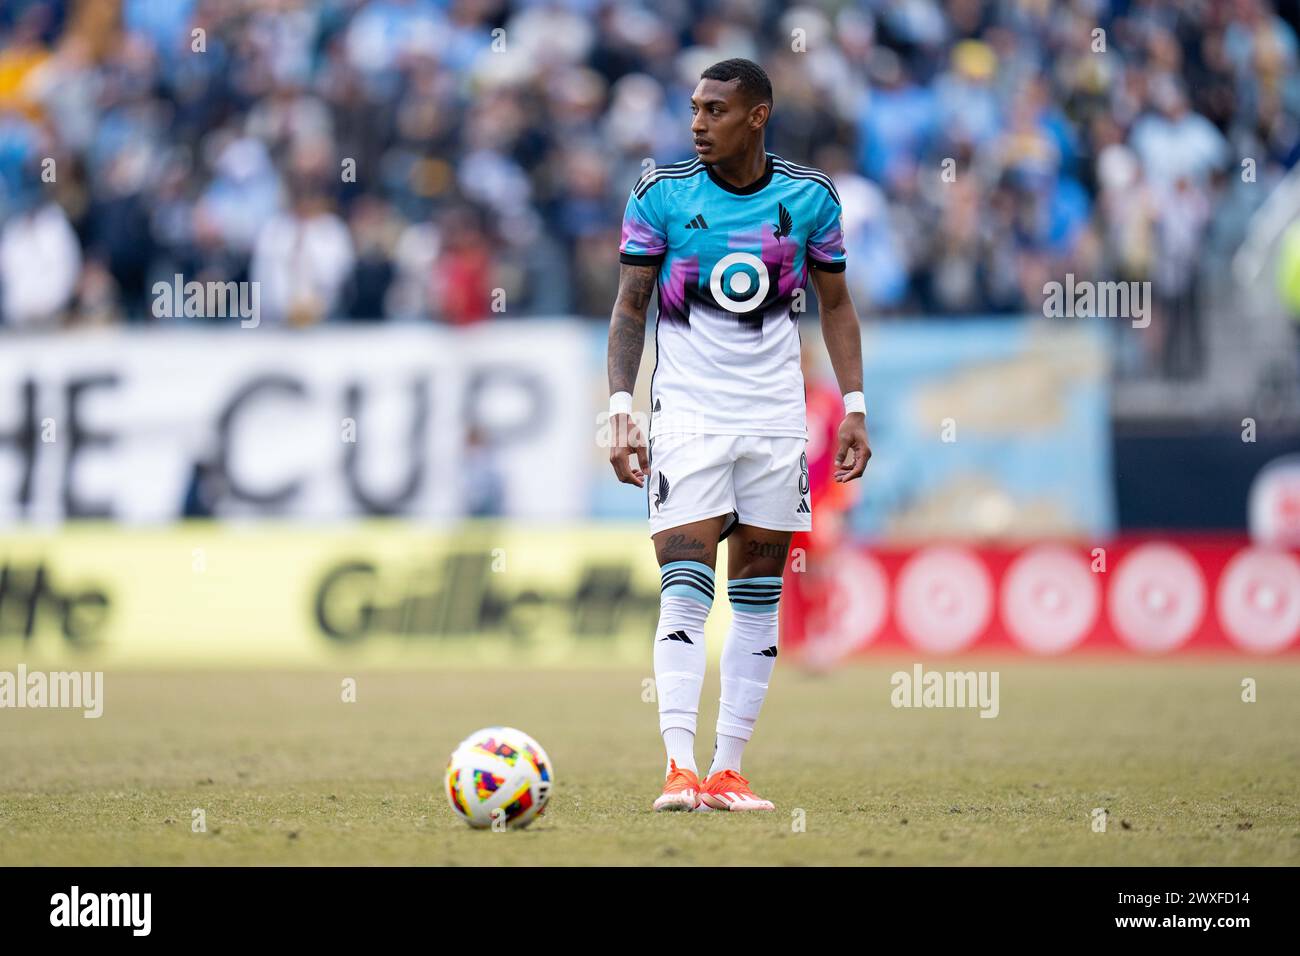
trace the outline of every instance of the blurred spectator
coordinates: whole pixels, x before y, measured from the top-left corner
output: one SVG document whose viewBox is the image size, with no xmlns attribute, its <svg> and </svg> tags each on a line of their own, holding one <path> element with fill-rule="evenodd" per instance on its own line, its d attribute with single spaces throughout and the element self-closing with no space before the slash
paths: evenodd
<svg viewBox="0 0 1300 956">
<path fill-rule="evenodd" d="M 356 252 L 357 262 L 346 304 L 346 314 L 365 319 L 382 319 L 387 313 L 387 296 L 395 274 L 393 256 L 402 225 L 388 205 L 376 197 L 366 196 L 355 202 L 349 224 L 349 229 L 357 245 Z"/>
<path fill-rule="evenodd" d="M 147 314 L 150 271 L 155 255 L 152 227 L 145 189 L 150 160 L 141 148 L 125 148 L 114 156 L 104 177 L 101 194 L 93 198 L 86 217 L 87 251 L 97 262 L 102 263 L 115 282 L 121 305 L 130 315 Z"/>
<path fill-rule="evenodd" d="M 873 85 L 872 95 L 863 102 L 860 123 L 860 166 L 865 173 L 888 189 L 895 187 L 901 180 L 911 176 L 922 159 L 937 130 L 938 116 L 934 95 L 931 91 L 911 81 L 899 56 L 889 49 L 879 47 L 873 56 L 870 74 Z"/>
<path fill-rule="evenodd" d="M 1133 128 L 1131 143 L 1143 165 L 1146 179 L 1159 187 L 1171 186 L 1179 179 L 1186 179 L 1196 186 L 1203 185 L 1213 171 L 1220 169 L 1226 164 L 1228 148 L 1224 137 L 1205 117 L 1191 111 L 1184 93 L 1177 81 L 1167 76 L 1156 76 L 1151 85 L 1151 100 L 1157 111 L 1139 120 Z"/>
<path fill-rule="evenodd" d="M 826 147 L 817 156 L 818 164 L 832 179 L 842 200 L 844 241 L 847 255 L 861 267 L 846 272 L 856 304 L 863 312 L 894 310 L 902 304 L 907 293 L 908 281 L 906 251 L 893 221 L 894 214 L 883 191 L 873 182 L 855 171 L 848 152 L 838 147 Z"/>
<path fill-rule="evenodd" d="M 465 440 L 465 446 L 461 458 L 462 494 L 466 507 L 466 514 L 471 517 L 487 517 L 498 516 L 504 513 L 505 503 L 504 499 L 505 487 L 498 456 L 480 429 L 475 426 L 470 428 Z"/>
<path fill-rule="evenodd" d="M 62 208 L 55 202 L 43 198 L 34 187 L 17 198 L 0 233 L 0 288 L 2 292 L 0 312 L 7 326 L 33 328 L 57 323 L 70 303 L 78 283 L 82 261 L 81 250 L 74 232 Z"/>
<path fill-rule="evenodd" d="M 1196 309 L 1196 278 L 1197 258 L 1209 219 L 1210 207 L 1208 199 L 1193 183 L 1190 177 L 1182 176 L 1162 195 L 1153 276 L 1153 290 L 1156 308 L 1155 320 L 1164 323 L 1163 368 L 1166 377 L 1180 379 L 1193 378 L 1200 370 L 1203 348 L 1200 319 Z"/>
<path fill-rule="evenodd" d="M 309 325 L 334 315 L 355 261 L 353 245 L 347 226 L 330 208 L 330 202 L 313 182 L 302 182 L 297 185 L 292 209 L 269 220 L 259 232 L 252 258 L 250 279 L 259 284 L 261 319 L 271 324 Z"/>
<path fill-rule="evenodd" d="M 455 325 L 466 325 L 486 319 L 491 315 L 493 258 L 491 246 L 483 233 L 477 213 L 470 207 L 460 207 L 447 212 L 441 221 L 439 231 L 443 239 L 440 251 L 433 264 L 433 280 L 434 314 Z"/>
</svg>

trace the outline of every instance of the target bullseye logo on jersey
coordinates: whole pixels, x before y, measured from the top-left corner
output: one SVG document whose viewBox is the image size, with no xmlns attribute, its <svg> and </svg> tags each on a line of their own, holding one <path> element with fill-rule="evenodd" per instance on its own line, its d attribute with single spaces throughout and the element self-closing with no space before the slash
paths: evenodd
<svg viewBox="0 0 1300 956">
<path fill-rule="evenodd" d="M 734 252 L 720 259 L 713 267 L 710 277 L 710 290 L 715 301 L 729 311 L 742 314 L 752 311 L 763 303 L 770 288 L 770 280 L 766 266 L 758 256 L 745 252 Z"/>
</svg>

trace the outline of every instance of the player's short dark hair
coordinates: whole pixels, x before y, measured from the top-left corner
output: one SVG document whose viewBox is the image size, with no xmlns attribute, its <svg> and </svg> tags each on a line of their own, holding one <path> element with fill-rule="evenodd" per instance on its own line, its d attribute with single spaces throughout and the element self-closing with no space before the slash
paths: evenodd
<svg viewBox="0 0 1300 956">
<path fill-rule="evenodd" d="M 771 82 L 765 71 L 757 64 L 750 60 L 742 58 L 732 58 L 714 64 L 702 72 L 700 79 L 711 79 L 725 82 L 733 80 L 740 80 L 740 89 L 751 103 L 765 102 L 771 107 L 773 103 L 773 94 Z"/>
</svg>

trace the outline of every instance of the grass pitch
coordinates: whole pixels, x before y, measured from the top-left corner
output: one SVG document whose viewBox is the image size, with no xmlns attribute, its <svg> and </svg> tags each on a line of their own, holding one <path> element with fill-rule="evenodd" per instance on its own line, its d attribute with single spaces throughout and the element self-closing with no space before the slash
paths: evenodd
<svg viewBox="0 0 1300 956">
<path fill-rule="evenodd" d="M 894 709 L 889 675 L 912 661 L 872 661 L 817 678 L 780 665 L 744 767 L 756 789 L 779 807 L 774 814 L 655 814 L 648 809 L 663 774 L 655 704 L 642 699 L 647 671 L 438 671 L 361 673 L 355 703 L 341 702 L 341 673 L 108 673 L 103 718 L 89 721 L 76 711 L 0 710 L 0 865 L 413 864 L 980 864 L 1300 864 L 1300 663 L 1234 659 L 1191 662 L 999 662 L 982 659 L 926 667 L 1000 670 L 1001 714 L 982 720 L 975 710 Z M 454 816 L 441 789 L 445 758 L 466 733 L 489 724 L 515 724 L 540 739 L 555 763 L 557 786 L 546 814 L 524 832 L 471 831 Z M 715 665 L 706 680 L 698 757 L 706 763 L 718 703 Z M 1242 678 L 1258 681 L 1258 702 L 1241 702 Z M 1109 810 L 1106 833 L 1093 832 L 1092 811 Z M 192 832 L 193 810 L 204 811 L 207 832 Z"/>
</svg>

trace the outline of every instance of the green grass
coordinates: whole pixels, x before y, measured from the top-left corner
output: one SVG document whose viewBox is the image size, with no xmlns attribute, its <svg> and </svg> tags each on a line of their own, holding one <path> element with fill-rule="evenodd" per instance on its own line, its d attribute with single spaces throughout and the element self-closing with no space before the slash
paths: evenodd
<svg viewBox="0 0 1300 956">
<path fill-rule="evenodd" d="M 984 720 L 974 712 L 891 708 L 889 675 L 911 661 L 859 664 L 818 679 L 781 665 L 744 766 L 757 791 L 777 802 L 776 814 L 654 814 L 648 810 L 663 772 L 655 705 L 642 700 L 643 671 L 599 671 L 362 673 L 356 704 L 340 702 L 340 673 L 109 673 L 105 679 L 105 716 L 94 721 L 70 711 L 0 710 L 0 864 L 791 864 L 1298 864 L 1300 856 L 1300 664 L 1225 659 L 1194 662 L 971 662 L 956 666 L 1001 671 L 1001 714 Z M 467 732 L 496 722 L 517 725 L 539 738 L 555 762 L 557 786 L 547 813 L 525 832 L 470 831 L 454 816 L 440 790 L 445 757 Z M 711 731 L 718 703 L 715 666 L 706 682 L 701 726 Z M 1110 810 L 1108 832 L 1093 833 L 1089 815 L 1096 806 Z M 1257 678 L 1259 702 L 1241 702 L 1240 680 Z M 207 833 L 191 833 L 191 810 L 206 812 Z M 805 811 L 805 832 L 793 832 L 795 809 Z M 708 757 L 712 734 L 704 734 L 697 755 Z"/>
</svg>

